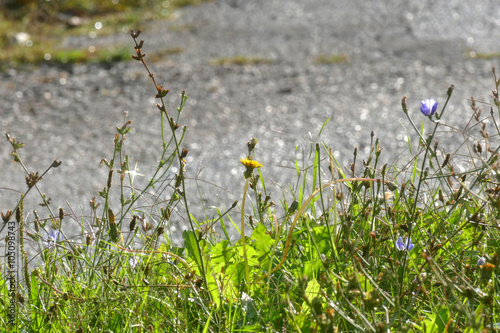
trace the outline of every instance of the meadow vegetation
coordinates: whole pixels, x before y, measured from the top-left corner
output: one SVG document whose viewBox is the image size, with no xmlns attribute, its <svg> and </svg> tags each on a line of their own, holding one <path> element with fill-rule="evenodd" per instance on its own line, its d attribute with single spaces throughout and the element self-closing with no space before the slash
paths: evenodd
<svg viewBox="0 0 500 333">
<path fill-rule="evenodd" d="M 86 217 L 53 206 L 41 195 L 42 207 L 24 207 L 23 197 L 36 194 L 42 174 L 30 172 L 22 157 L 22 143 L 7 135 L 14 159 L 26 173 L 27 187 L 17 206 L 2 212 L 2 233 L 8 246 L 14 246 L 20 256 L 12 267 L 18 272 L 14 294 L 8 274 L 9 262 L 5 257 L 0 279 L 1 325 L 3 331 L 48 332 L 480 332 L 500 330 L 498 270 L 500 199 L 498 124 L 500 118 L 499 81 L 493 69 L 491 104 L 470 99 L 470 116 L 461 128 L 446 126 L 447 104 L 453 97 L 453 85 L 443 95 L 444 104 L 438 107 L 430 100 L 423 104 L 420 113 L 403 98 L 401 107 L 418 139 L 407 143 L 412 156 L 405 164 L 379 165 L 384 144 L 372 135 L 369 158 L 359 161 L 355 147 L 351 166 L 344 167 L 335 160 L 331 148 L 321 141 L 311 143 L 307 160 L 296 160 L 297 185 L 285 186 L 281 197 L 269 197 L 265 166 L 259 163 L 258 140 L 252 137 L 242 147 L 241 188 L 241 202 L 222 202 L 215 216 L 196 216 L 191 211 L 198 194 L 186 191 L 186 157 L 190 152 L 182 146 L 187 131 L 182 118 L 188 94 L 181 92 L 178 106 L 173 108 L 165 104 L 165 97 L 169 92 L 150 71 L 143 50 L 145 42 L 139 38 L 140 31 L 132 31 L 135 64 L 143 66 L 156 87 L 151 93 L 156 99 L 162 152 L 145 188 L 138 188 L 134 183 L 136 161 L 130 161 L 126 153 L 132 124 L 126 113 L 116 130 L 113 151 L 100 163 L 108 169 L 108 181 L 92 200 Z M 441 132 L 452 133 L 461 143 L 456 151 L 448 151 L 438 143 Z M 65 237 L 65 225 L 69 219 L 76 221 L 82 230 L 78 237 Z M 187 227 L 181 234 L 172 235 L 171 222 L 181 218 Z M 24 251 L 28 245 L 38 248 L 37 258 L 28 258 Z M 9 304 L 15 304 L 14 324 L 9 324 Z M 231 226 L 242 236 L 233 241 L 227 231 Z M 173 246 L 173 237 L 184 239 L 183 247 Z M 118 206 L 111 206 L 110 197 L 121 198 Z M 40 261 L 36 269 L 28 268 L 31 260 Z M 151 196 L 152 189 L 168 196 Z M 55 160 L 49 168 L 57 168 L 62 161 Z"/>
<path fill-rule="evenodd" d="M 33 64 L 37 65 L 43 63 L 63 64 L 84 63 L 102 63 L 128 60 L 130 57 L 128 47 L 113 45 L 102 46 L 97 44 L 84 47 L 64 46 L 65 38 L 79 36 L 92 40 L 100 37 L 128 32 L 132 27 L 143 26 L 151 22 L 166 18 L 177 8 L 201 3 L 208 0 L 143 0 L 139 1 L 125 0 L 99 1 L 92 0 L 78 1 L 71 0 L 25 1 L 12 0 L 0 2 L 0 46 L 3 51 L 0 55 L 0 71 L 23 64 Z"/>
</svg>

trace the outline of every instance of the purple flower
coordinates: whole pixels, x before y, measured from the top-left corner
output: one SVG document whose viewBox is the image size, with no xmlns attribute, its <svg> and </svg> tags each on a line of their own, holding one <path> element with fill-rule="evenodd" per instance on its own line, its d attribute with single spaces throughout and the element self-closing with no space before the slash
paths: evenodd
<svg viewBox="0 0 500 333">
<path fill-rule="evenodd" d="M 414 244 L 412 243 L 410 238 L 404 239 L 404 241 L 402 237 L 398 237 L 398 239 L 395 245 L 396 245 L 396 248 L 401 251 L 409 251 L 413 249 L 414 248 Z"/>
<path fill-rule="evenodd" d="M 51 248 L 55 246 L 57 242 L 63 239 L 64 238 L 62 234 L 57 230 L 51 229 L 46 238 L 44 238 L 43 243 L 45 245 L 49 247 L 47 248 Z"/>
<path fill-rule="evenodd" d="M 483 266 L 486 262 L 486 258 L 484 257 L 479 257 L 477 262 L 477 266 Z"/>
<path fill-rule="evenodd" d="M 421 112 L 426 116 L 431 116 L 436 112 L 437 106 L 437 102 L 433 99 L 426 99 L 421 102 L 422 106 L 421 107 Z"/>
</svg>

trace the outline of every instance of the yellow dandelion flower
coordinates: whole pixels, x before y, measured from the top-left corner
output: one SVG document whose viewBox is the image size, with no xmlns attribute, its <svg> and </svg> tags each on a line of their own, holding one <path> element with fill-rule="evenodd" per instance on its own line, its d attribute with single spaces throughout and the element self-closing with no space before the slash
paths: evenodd
<svg viewBox="0 0 500 333">
<path fill-rule="evenodd" d="M 255 160 L 249 159 L 245 158 L 247 159 L 240 159 L 240 162 L 246 167 L 246 171 L 244 173 L 244 177 L 246 178 L 250 178 L 252 175 L 253 170 L 256 168 L 262 167 L 263 165 Z"/>
<path fill-rule="evenodd" d="M 240 159 L 240 162 L 248 169 L 252 169 L 258 168 L 263 166 L 262 164 L 254 160 L 248 159 Z"/>
</svg>

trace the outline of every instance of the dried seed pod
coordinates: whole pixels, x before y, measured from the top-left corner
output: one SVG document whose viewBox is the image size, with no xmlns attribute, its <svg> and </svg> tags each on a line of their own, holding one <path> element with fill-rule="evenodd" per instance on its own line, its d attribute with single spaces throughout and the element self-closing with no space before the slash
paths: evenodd
<svg viewBox="0 0 500 333">
<path fill-rule="evenodd" d="M 133 217 L 129 225 L 129 229 L 130 231 L 134 231 L 136 226 L 136 215 L 133 215 Z"/>
<path fill-rule="evenodd" d="M 111 188 L 112 184 L 113 169 L 110 169 L 109 173 L 108 174 L 107 187 L 108 189 Z"/>
<path fill-rule="evenodd" d="M 60 207 L 59 210 L 59 220 L 62 221 L 64 217 L 64 211 L 62 207 Z"/>
<path fill-rule="evenodd" d="M 402 100 L 402 108 L 404 113 L 407 113 L 408 112 L 407 105 L 407 96 L 405 95 Z"/>
<path fill-rule="evenodd" d="M 1 213 L 0 214 L 4 223 L 10 222 L 9 221 L 12 216 L 12 211 L 10 210 L 8 210 L 4 216 L 4 213 L 3 212 Z"/>
<path fill-rule="evenodd" d="M 447 165 L 448 165 L 451 155 L 451 154 L 448 153 L 446 156 L 444 161 L 442 165 L 441 164 L 441 168 L 443 168 Z"/>
</svg>

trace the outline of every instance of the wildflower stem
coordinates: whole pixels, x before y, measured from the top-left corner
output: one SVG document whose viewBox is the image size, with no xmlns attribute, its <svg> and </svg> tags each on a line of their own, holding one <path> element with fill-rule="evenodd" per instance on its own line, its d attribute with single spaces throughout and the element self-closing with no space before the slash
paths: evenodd
<svg viewBox="0 0 500 333">
<path fill-rule="evenodd" d="M 435 135 L 437 129 L 440 124 L 439 120 L 438 122 L 434 122 L 434 128 L 432 133 L 427 141 L 423 141 L 426 147 L 420 170 L 421 172 L 421 177 L 419 177 L 415 198 L 417 198 L 413 204 L 411 215 L 411 221 L 408 233 L 409 240 L 412 236 L 413 226 L 417 213 L 417 200 L 419 197 L 421 186 L 424 181 L 425 176 L 424 175 L 425 166 L 427 161 L 428 154 L 430 149 L 433 149 L 430 146 Z M 408 252 L 405 252 L 403 262 L 400 279 L 400 290 L 402 290 L 403 286 L 404 273 L 406 268 Z M 446 101 L 441 112 L 437 118 L 440 119 L 444 112 L 453 91 L 453 87 L 452 85 L 448 91 L 448 96 Z M 411 121 L 409 115 L 408 117 Z"/>
<path fill-rule="evenodd" d="M 421 142 L 425 143 L 425 140 L 420 132 L 416 126 L 414 122 L 408 113 L 406 113 L 406 115 L 410 123 L 417 134 L 418 134 L 421 141 Z"/>
<path fill-rule="evenodd" d="M 247 284 L 250 281 L 249 276 L 249 272 L 247 256 L 246 251 L 245 227 L 244 216 L 244 211 L 247 192 L 247 190 L 249 182 L 249 178 L 246 178 L 243 197 L 242 201 L 241 216 L 241 234 L 243 253 L 244 260 L 245 266 L 245 275 Z"/>
<path fill-rule="evenodd" d="M 166 109 L 166 104 L 164 98 L 169 91 L 164 89 L 157 82 L 154 75 L 150 70 L 144 58 L 145 54 L 142 54 L 141 47 L 142 49 L 142 42 L 138 44 L 137 39 L 138 33 L 130 32 L 136 46 L 137 56 L 133 56 L 133 58 L 140 61 L 147 71 L 149 76 L 157 89 L 159 93 L 154 97 L 160 99 L 161 103 L 160 107 L 162 138 L 164 153 L 165 153 L 167 146 L 165 139 L 164 124 L 164 116 L 170 124 L 173 142 L 175 146 L 174 149 L 179 161 L 179 175 L 180 179 L 184 179 L 184 174 L 183 163 L 179 146 L 183 138 L 184 133 L 180 139 L 177 137 L 175 123 L 170 121 L 169 115 Z M 181 180 L 182 192 L 182 197 L 185 206 L 187 218 L 192 232 L 196 232 L 190 212 L 186 194 L 185 181 Z M 188 97 L 183 90 L 181 97 L 181 102 L 178 111 L 181 112 Z M 197 249 L 200 257 L 203 257 L 203 253 L 200 244 L 200 240 L 196 238 Z M 206 273 L 205 266 L 201 259 L 200 266 L 201 274 L 205 277 Z M 208 289 L 206 278 L 204 279 L 205 287 Z"/>
</svg>

